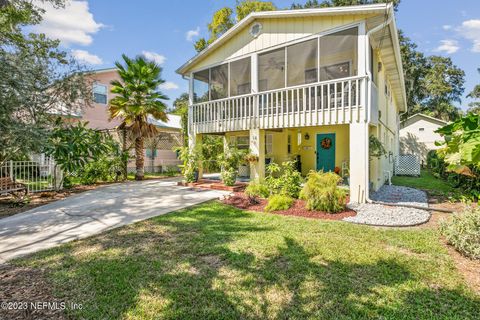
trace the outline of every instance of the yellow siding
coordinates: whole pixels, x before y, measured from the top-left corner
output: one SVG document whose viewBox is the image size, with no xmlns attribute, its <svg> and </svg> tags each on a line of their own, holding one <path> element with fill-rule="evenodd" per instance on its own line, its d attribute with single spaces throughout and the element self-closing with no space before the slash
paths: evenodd
<svg viewBox="0 0 480 320">
<path fill-rule="evenodd" d="M 347 16 L 330 16 L 316 17 L 294 18 L 268 19 L 260 19 L 251 23 L 260 22 L 262 25 L 262 32 L 257 38 L 253 38 L 249 33 L 250 24 L 234 36 L 198 62 L 190 67 L 193 70 L 198 70 L 216 64 L 243 56 L 288 42 L 300 39 L 344 25 L 362 21 L 372 15 L 349 15 Z"/>
</svg>

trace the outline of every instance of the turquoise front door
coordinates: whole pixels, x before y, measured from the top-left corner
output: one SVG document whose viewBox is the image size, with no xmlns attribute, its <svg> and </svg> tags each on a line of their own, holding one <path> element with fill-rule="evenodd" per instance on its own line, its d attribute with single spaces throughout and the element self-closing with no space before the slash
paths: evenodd
<svg viewBox="0 0 480 320">
<path fill-rule="evenodd" d="M 317 134 L 316 145 L 316 167 L 317 171 L 322 170 L 325 172 L 330 171 L 334 171 L 335 165 L 335 133 L 329 133 L 327 134 Z"/>
</svg>

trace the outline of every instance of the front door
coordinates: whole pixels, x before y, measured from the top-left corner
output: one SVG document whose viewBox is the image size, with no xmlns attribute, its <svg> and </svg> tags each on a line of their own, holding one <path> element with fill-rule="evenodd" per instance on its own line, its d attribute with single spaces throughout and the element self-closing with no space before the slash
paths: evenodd
<svg viewBox="0 0 480 320">
<path fill-rule="evenodd" d="M 330 171 L 334 171 L 335 165 L 335 133 L 330 133 L 326 134 L 317 134 L 316 153 L 316 171 L 322 170 L 325 172 Z"/>
</svg>

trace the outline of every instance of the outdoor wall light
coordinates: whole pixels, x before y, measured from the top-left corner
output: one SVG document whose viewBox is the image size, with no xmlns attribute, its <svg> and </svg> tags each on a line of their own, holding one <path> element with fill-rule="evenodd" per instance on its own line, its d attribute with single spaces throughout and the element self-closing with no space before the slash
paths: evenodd
<svg viewBox="0 0 480 320">
<path fill-rule="evenodd" d="M 310 138 L 309 134 L 307 132 L 304 137 L 306 139 L 304 140 L 309 140 Z"/>
</svg>

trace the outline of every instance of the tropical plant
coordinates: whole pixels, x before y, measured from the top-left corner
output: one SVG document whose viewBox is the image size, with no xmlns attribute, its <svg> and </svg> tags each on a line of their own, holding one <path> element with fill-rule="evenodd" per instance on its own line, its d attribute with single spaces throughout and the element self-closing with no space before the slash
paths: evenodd
<svg viewBox="0 0 480 320">
<path fill-rule="evenodd" d="M 267 185 L 263 182 L 255 181 L 250 181 L 245 190 L 245 194 L 251 199 L 254 199 L 258 197 L 262 198 L 266 198 L 270 195 L 270 191 Z"/>
<path fill-rule="evenodd" d="M 85 67 L 79 64 L 65 51 L 59 47 L 59 41 L 48 39 L 45 35 L 26 32 L 33 25 L 40 23 L 44 12 L 41 6 L 41 2 L 57 8 L 63 6 L 66 1 L 60 0 L 32 1 L 28 0 L 16 0 L 14 1 L 0 1 L 0 89 L 0 146 L 0 165 L 5 161 L 21 155 L 29 155 L 33 152 L 39 152 L 47 144 L 49 131 L 53 122 L 52 114 L 62 114 L 67 117 L 71 114 L 90 104 L 92 100 L 91 88 L 85 78 Z"/>
<path fill-rule="evenodd" d="M 470 112 L 478 114 L 480 113 L 480 84 L 475 85 L 475 86 L 472 91 L 468 93 L 467 98 L 470 98 L 474 100 L 470 104 L 469 102 L 469 107 L 468 112 Z M 480 68 L 476 69 L 480 75 Z"/>
<path fill-rule="evenodd" d="M 144 176 L 144 139 L 150 137 L 156 136 L 158 133 L 157 127 L 149 121 L 149 117 L 165 121 L 169 121 L 166 112 L 167 107 L 162 100 L 169 99 L 158 89 L 161 84 L 165 82 L 161 77 L 162 68 L 152 61 L 147 60 L 141 56 L 132 59 L 122 54 L 125 65 L 117 61 L 115 64 L 117 68 L 121 81 L 115 79 L 111 83 L 112 85 L 111 92 L 116 95 L 109 103 L 109 112 L 111 118 L 117 118 L 123 120 L 119 128 L 124 128 L 132 134 L 135 140 L 135 155 L 136 169 L 135 180 L 143 180 Z"/>
<path fill-rule="evenodd" d="M 116 155 L 120 157 L 125 157 L 125 155 L 121 155 L 120 148 L 117 142 L 115 142 L 111 136 L 102 132 L 88 128 L 86 123 L 79 122 L 75 125 L 61 127 L 57 122 L 57 127 L 52 130 L 45 148 L 43 151 L 49 156 L 54 158 L 56 163 L 62 170 L 67 180 L 70 176 L 82 172 L 87 165 L 109 155 Z"/>
<path fill-rule="evenodd" d="M 201 147 L 202 146 L 198 145 L 191 149 L 187 146 L 178 148 L 179 154 L 179 158 L 183 161 L 183 165 L 181 165 L 182 173 L 184 177 L 186 182 L 189 183 L 197 181 L 198 177 L 199 163 L 202 158 L 202 152 Z"/>
<path fill-rule="evenodd" d="M 218 160 L 221 167 L 221 177 L 224 184 L 228 186 L 234 186 L 238 172 L 238 168 L 244 159 L 245 155 L 245 151 L 239 149 L 234 146 L 230 145 L 226 145 L 223 153 L 218 156 Z"/>
<path fill-rule="evenodd" d="M 474 259 L 480 259 L 480 208 L 468 210 L 460 214 L 456 214 L 446 221 L 442 221 L 440 229 L 449 244 L 453 245 L 458 251 L 467 256 Z"/>
<path fill-rule="evenodd" d="M 330 213 L 334 213 L 342 211 L 345 209 L 346 191 L 338 187 L 338 185 L 342 179 L 340 176 L 332 172 L 325 173 L 321 172 L 311 171 L 307 177 L 307 181 L 300 194 L 300 198 L 306 200 L 306 208 L 309 210 L 318 210 Z"/>
<path fill-rule="evenodd" d="M 269 212 L 274 211 L 288 210 L 293 204 L 295 200 L 291 197 L 289 195 L 281 194 L 274 194 L 269 197 L 267 206 L 265 207 L 265 211 Z"/>
<path fill-rule="evenodd" d="M 438 152 L 448 164 L 447 170 L 453 171 L 457 173 L 472 176 L 473 174 L 471 167 L 474 167 L 480 170 L 480 115 L 471 113 L 446 126 L 434 131 L 444 136 L 444 142 L 437 142 L 436 144 L 444 147 L 438 150 Z"/>
<path fill-rule="evenodd" d="M 304 179 L 301 175 L 301 173 L 296 170 L 296 161 L 286 161 L 281 164 L 281 166 L 275 163 L 269 164 L 266 169 L 268 175 L 265 179 L 265 183 L 269 190 L 271 194 L 285 194 L 291 196 L 289 197 L 298 198 L 301 189 L 302 189 L 301 185 Z"/>
<path fill-rule="evenodd" d="M 383 145 L 381 141 L 373 135 L 370 135 L 369 140 L 369 155 L 370 157 L 379 158 L 384 155 L 386 154 L 386 150 Z"/>
</svg>

